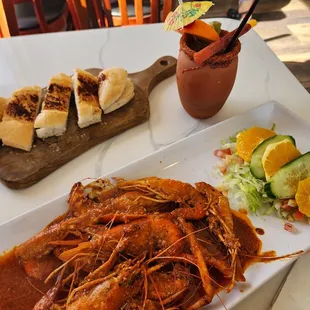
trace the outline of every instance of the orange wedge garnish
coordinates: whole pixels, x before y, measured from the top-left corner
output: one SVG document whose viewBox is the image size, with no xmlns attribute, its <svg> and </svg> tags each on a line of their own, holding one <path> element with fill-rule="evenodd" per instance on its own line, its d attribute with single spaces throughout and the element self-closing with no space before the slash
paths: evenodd
<svg viewBox="0 0 310 310">
<path fill-rule="evenodd" d="M 249 162 L 251 161 L 252 154 L 255 149 L 260 143 L 269 138 L 275 135 L 275 132 L 271 131 L 271 130 L 259 127 L 253 127 L 251 128 L 239 133 L 237 136 L 237 155 L 243 159 L 244 161 Z"/>
<path fill-rule="evenodd" d="M 309 217 L 310 215 L 310 178 L 308 178 L 304 180 L 299 182 L 297 192 L 295 198 L 300 212 L 304 214 Z"/>
<path fill-rule="evenodd" d="M 283 166 L 289 162 L 295 159 L 301 155 L 300 151 L 296 148 L 290 140 L 286 139 L 285 140 L 275 143 L 268 145 L 264 153 L 262 158 L 262 162 L 266 177 L 268 182 L 272 176 Z"/>
<path fill-rule="evenodd" d="M 186 26 L 179 30 L 180 33 L 183 34 L 187 33 L 198 37 L 212 41 L 216 41 L 220 38 L 218 33 L 213 29 L 213 27 L 206 23 L 201 20 L 195 20 L 194 22 Z"/>
</svg>

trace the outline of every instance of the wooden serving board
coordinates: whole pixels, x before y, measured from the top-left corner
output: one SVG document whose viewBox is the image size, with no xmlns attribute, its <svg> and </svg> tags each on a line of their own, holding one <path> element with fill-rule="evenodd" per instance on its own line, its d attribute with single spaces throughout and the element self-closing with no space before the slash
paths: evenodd
<svg viewBox="0 0 310 310">
<path fill-rule="evenodd" d="M 82 129 L 77 126 L 77 113 L 72 94 L 68 119 L 67 130 L 64 135 L 57 137 L 53 137 L 43 140 L 35 138 L 34 145 L 31 151 L 27 152 L 9 147 L 5 146 L 0 146 L 0 181 L 10 188 L 19 189 L 28 187 L 32 185 L 48 175 L 66 163 L 93 147 L 121 133 L 146 121 L 149 119 L 150 111 L 148 98 L 151 91 L 158 83 L 175 74 L 176 68 L 176 58 L 169 56 L 164 56 L 156 61 L 154 64 L 145 70 L 140 72 L 129 74 L 135 85 L 135 95 L 131 102 L 119 109 L 109 114 L 102 116 L 102 122 Z M 92 68 L 87 70 L 96 76 L 103 69 Z"/>
</svg>

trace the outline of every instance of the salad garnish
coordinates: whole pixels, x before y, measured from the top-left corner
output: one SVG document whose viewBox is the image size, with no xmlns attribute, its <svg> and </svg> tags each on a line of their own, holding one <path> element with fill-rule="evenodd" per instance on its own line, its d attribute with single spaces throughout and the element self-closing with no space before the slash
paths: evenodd
<svg viewBox="0 0 310 310">
<path fill-rule="evenodd" d="M 215 150 L 214 155 L 219 158 L 218 171 L 222 178 L 222 182 L 218 188 L 228 197 L 232 208 L 239 209 L 246 209 L 257 215 L 265 215 L 274 214 L 285 221 L 284 229 L 293 233 L 296 228 L 289 222 L 301 221 L 310 223 L 310 152 L 302 155 L 296 147 L 294 138 L 288 135 L 279 135 L 274 132 L 275 128 L 275 123 L 270 129 L 258 127 L 253 127 L 242 131 L 221 142 L 221 148 Z"/>
</svg>

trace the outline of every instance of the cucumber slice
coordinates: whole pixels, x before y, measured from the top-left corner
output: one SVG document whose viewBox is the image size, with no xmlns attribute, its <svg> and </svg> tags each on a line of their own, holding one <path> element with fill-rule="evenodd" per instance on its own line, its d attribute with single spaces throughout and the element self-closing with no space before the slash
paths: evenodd
<svg viewBox="0 0 310 310">
<path fill-rule="evenodd" d="M 279 142 L 286 139 L 290 140 L 295 147 L 295 140 L 292 136 L 286 135 L 277 135 L 267 139 L 257 146 L 254 151 L 252 155 L 250 166 L 250 170 L 253 176 L 259 179 L 265 179 L 265 174 L 264 169 L 262 163 L 262 158 L 265 151 L 268 145 Z"/>
<path fill-rule="evenodd" d="M 264 188 L 267 195 L 271 198 L 276 198 L 284 199 L 293 198 L 296 194 L 299 181 L 303 180 L 310 176 L 310 152 L 308 152 L 303 155 L 293 160 L 285 165 L 275 174 L 271 178 L 270 182 L 266 183 Z"/>
</svg>

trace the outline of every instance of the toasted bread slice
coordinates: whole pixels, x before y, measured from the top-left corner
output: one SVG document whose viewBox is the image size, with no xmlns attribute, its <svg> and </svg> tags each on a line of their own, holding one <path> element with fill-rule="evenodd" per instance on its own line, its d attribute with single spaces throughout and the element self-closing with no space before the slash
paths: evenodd
<svg viewBox="0 0 310 310">
<path fill-rule="evenodd" d="M 43 102 L 41 111 L 37 117 L 35 121 L 34 127 L 37 128 L 36 132 L 38 136 L 43 139 L 52 136 L 57 136 L 63 134 L 66 130 L 72 87 L 72 78 L 65 74 L 61 73 L 52 77 L 49 83 L 49 85 Z"/>
<path fill-rule="evenodd" d="M 104 110 L 104 114 L 107 114 L 112 112 L 118 109 L 128 103 L 134 96 L 135 95 L 134 90 L 134 84 L 130 78 L 127 78 L 125 88 L 122 94 L 118 100 L 111 105 L 106 109 Z"/>
<path fill-rule="evenodd" d="M 78 124 L 81 129 L 95 123 L 97 123 L 101 121 L 102 110 L 100 109 L 98 97 L 98 78 L 91 74 L 83 70 L 79 69 L 75 69 L 75 73 L 73 77 L 73 81 L 75 100 L 78 116 Z"/>
<path fill-rule="evenodd" d="M 14 92 L 8 102 L 4 111 L 3 119 L 0 125 L 0 138 L 3 144 L 28 151 L 31 151 L 34 134 L 34 122 L 40 106 L 41 100 L 41 88 L 37 85 L 32 87 L 25 87 Z"/>
<path fill-rule="evenodd" d="M 0 120 L 1 122 L 4 112 L 5 108 L 7 104 L 8 100 L 7 98 L 0 97 Z"/>
<path fill-rule="evenodd" d="M 126 70 L 122 68 L 110 68 L 100 72 L 98 76 L 99 82 L 99 102 L 101 107 L 104 111 L 110 107 L 114 103 L 119 99 L 124 91 L 126 85 L 126 81 L 128 74 Z"/>
</svg>

